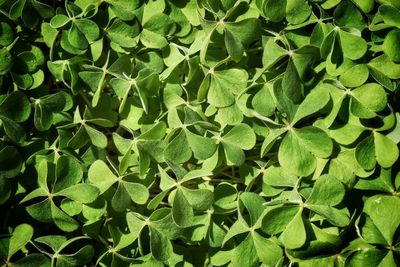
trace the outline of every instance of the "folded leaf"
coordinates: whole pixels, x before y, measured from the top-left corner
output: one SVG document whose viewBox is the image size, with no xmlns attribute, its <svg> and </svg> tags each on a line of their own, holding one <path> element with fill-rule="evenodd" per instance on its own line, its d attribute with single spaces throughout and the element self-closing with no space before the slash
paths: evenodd
<svg viewBox="0 0 400 267">
<path fill-rule="evenodd" d="M 400 204 L 400 199 L 394 196 L 376 195 L 367 200 L 365 204 L 365 212 L 369 215 L 371 219 L 377 227 L 384 237 L 389 245 L 392 245 L 395 232 L 399 225 L 400 218 L 400 214 L 398 210 L 393 208 Z"/>
<path fill-rule="evenodd" d="M 399 150 L 397 146 L 392 140 L 385 136 L 377 132 L 374 132 L 374 142 L 376 159 L 379 165 L 380 165 L 385 168 L 388 168 L 392 166 L 397 160 L 399 156 Z"/>
<path fill-rule="evenodd" d="M 173 218 L 177 225 L 183 227 L 187 227 L 193 224 L 193 210 L 190 205 L 184 194 L 181 190 L 177 190 L 174 198 L 172 212 Z"/>
<path fill-rule="evenodd" d="M 95 185 L 100 190 L 100 194 L 103 194 L 110 186 L 116 182 L 117 178 L 108 167 L 102 160 L 96 160 L 90 167 L 88 173 L 88 177 L 89 181 Z"/>
<path fill-rule="evenodd" d="M 16 227 L 15 228 L 11 237 L 9 241 L 8 253 L 8 257 L 10 257 L 20 250 L 21 249 L 29 242 L 33 235 L 34 230 L 31 225 L 25 224 L 21 224 Z"/>
<path fill-rule="evenodd" d="M 343 184 L 339 180 L 332 176 L 328 175 L 321 175 L 317 180 L 313 187 L 311 194 L 307 200 L 306 204 L 333 206 L 337 205 L 343 200 L 345 193 L 345 189 Z"/>
<path fill-rule="evenodd" d="M 81 203 L 90 203 L 94 201 L 95 201 L 99 194 L 99 190 L 94 186 L 87 184 L 82 183 L 80 184 L 73 185 L 69 187 L 58 192 L 57 191 L 57 195 L 64 196 Z"/>
<path fill-rule="evenodd" d="M 292 219 L 286 227 L 282 234 L 280 236 L 280 240 L 281 238 L 282 242 L 287 249 L 295 249 L 300 247 L 303 246 L 306 241 L 306 232 L 304 224 L 302 217 L 302 209 L 299 209 L 295 216 Z"/>
</svg>

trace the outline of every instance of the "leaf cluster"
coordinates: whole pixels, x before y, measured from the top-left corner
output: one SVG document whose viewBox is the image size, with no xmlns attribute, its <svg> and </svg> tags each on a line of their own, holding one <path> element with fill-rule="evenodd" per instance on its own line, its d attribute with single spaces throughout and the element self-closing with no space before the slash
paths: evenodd
<svg viewBox="0 0 400 267">
<path fill-rule="evenodd" d="M 301 266 L 398 266 L 400 262 L 400 174 L 399 153 L 400 131 L 400 3 L 396 0 L 55 0 L 0 0 L 0 209 L 0 266 Z"/>
</svg>

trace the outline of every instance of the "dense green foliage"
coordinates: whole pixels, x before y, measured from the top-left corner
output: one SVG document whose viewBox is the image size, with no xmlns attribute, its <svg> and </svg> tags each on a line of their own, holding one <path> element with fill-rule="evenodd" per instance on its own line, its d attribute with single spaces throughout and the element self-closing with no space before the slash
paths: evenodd
<svg viewBox="0 0 400 267">
<path fill-rule="evenodd" d="M 400 119 L 400 2 L 396 0 L 80 0 L 74 1 L 0 0 L 0 266 L 142 266 L 369 266 L 394 267 L 400 265 L 400 178 L 399 165 Z"/>
</svg>

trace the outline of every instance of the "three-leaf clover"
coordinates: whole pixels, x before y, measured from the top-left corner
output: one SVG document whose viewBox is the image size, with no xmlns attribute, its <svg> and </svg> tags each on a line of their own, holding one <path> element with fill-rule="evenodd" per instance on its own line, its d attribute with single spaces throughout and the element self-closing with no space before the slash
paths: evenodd
<svg viewBox="0 0 400 267">
<path fill-rule="evenodd" d="M 230 240 L 244 234 L 245 238 L 231 251 L 231 264 L 239 266 L 256 266 L 259 261 L 260 261 L 267 265 L 275 265 L 282 261 L 282 250 L 276 240 L 265 238 L 260 231 L 261 223 L 263 217 L 262 215 L 264 211 L 264 201 L 262 197 L 250 192 L 243 192 L 238 199 L 238 220 L 231 226 L 226 235 L 223 243 L 225 244 Z M 246 210 L 248 214 L 245 213 Z"/>
<path fill-rule="evenodd" d="M 196 182 L 195 179 L 203 179 L 208 176 L 212 175 L 212 173 L 208 171 L 200 169 L 190 171 L 186 173 L 185 172 L 181 173 L 175 171 L 175 175 L 177 175 L 177 180 L 173 179 L 165 170 L 159 167 L 160 181 L 160 188 L 162 191 L 149 202 L 148 207 L 152 209 L 157 208 L 162 200 L 169 194 L 173 194 L 172 207 L 172 216 L 176 224 L 181 227 L 188 227 L 195 224 L 194 216 L 196 211 L 204 211 L 210 208 L 213 203 L 213 195 L 211 191 L 201 187 L 193 189 L 191 183 Z"/>
<path fill-rule="evenodd" d="M 35 219 L 42 222 L 53 222 L 56 226 L 64 231 L 69 232 L 76 230 L 79 225 L 77 221 L 68 215 L 57 206 L 55 200 L 59 198 L 66 198 L 76 202 L 84 204 L 94 202 L 99 194 L 99 190 L 94 186 L 84 182 L 81 182 L 83 174 L 82 168 L 79 162 L 72 157 L 61 155 L 55 164 L 43 160 L 37 165 L 38 181 L 39 187 L 28 194 L 20 201 L 23 203 L 38 198 L 42 199 L 41 201 L 26 207 L 27 212 Z"/>
<path fill-rule="evenodd" d="M 43 131 L 48 130 L 55 121 L 55 117 L 57 113 L 61 113 L 62 111 L 66 111 L 72 108 L 72 100 L 70 95 L 64 92 L 60 92 L 49 95 L 47 95 L 37 99 L 33 99 L 34 109 L 35 107 L 34 118 L 34 122 L 35 126 L 38 130 Z"/>
<path fill-rule="evenodd" d="M 88 239 L 88 237 L 84 236 L 79 236 L 69 239 L 64 236 L 56 235 L 52 235 L 48 236 L 42 236 L 34 239 L 32 243 L 42 254 L 50 258 L 47 260 L 50 261 L 51 266 L 72 266 L 81 265 L 89 262 L 92 258 L 94 254 L 94 250 L 93 246 L 89 244 L 85 245 L 77 250 L 78 251 L 71 253 L 66 249 L 72 247 L 72 244 L 78 241 Z M 51 252 L 48 251 L 50 247 Z"/>
<path fill-rule="evenodd" d="M 321 129 L 314 126 L 308 126 L 300 128 L 295 127 L 298 122 L 316 113 L 327 105 L 330 100 L 330 96 L 326 89 L 322 86 L 312 90 L 306 97 L 300 105 L 294 105 L 284 94 L 279 87 L 275 88 L 275 95 L 277 99 L 278 109 L 286 113 L 287 119 L 285 127 L 279 127 L 273 122 L 272 129 L 265 140 L 261 149 L 261 155 L 265 155 L 280 136 L 286 133 L 281 142 L 279 147 L 278 156 L 279 163 L 291 173 L 300 176 L 307 176 L 315 171 L 317 164 L 317 158 L 326 158 L 330 156 L 333 150 L 333 145 L 332 141 L 326 133 Z"/>
<path fill-rule="evenodd" d="M 268 210 L 263 218 L 262 225 L 262 230 L 271 235 L 276 235 L 280 233 L 279 238 L 285 247 L 289 249 L 297 249 L 303 246 L 308 239 L 305 215 L 305 210 L 310 210 L 333 225 L 343 227 L 349 224 L 349 217 L 345 210 L 340 210 L 334 207 L 342 202 L 345 194 L 345 186 L 336 178 L 329 175 L 323 175 L 318 177 L 311 191 L 304 202 L 302 199 L 301 192 L 298 194 L 296 186 L 286 200 L 276 202 L 277 207 Z"/>
<path fill-rule="evenodd" d="M 113 184 L 117 183 L 117 187 L 115 191 L 111 200 L 111 204 L 114 210 L 121 212 L 126 210 L 132 202 L 139 204 L 145 204 L 149 197 L 149 192 L 146 186 L 140 183 L 140 179 L 136 178 L 134 173 L 127 172 L 122 174 L 117 172 L 114 174 L 109 168 L 104 161 L 100 160 L 96 160 L 90 167 L 88 173 L 88 180 L 95 186 L 100 190 L 100 194 L 104 194 Z"/>
<path fill-rule="evenodd" d="M 109 127 L 114 126 L 112 122 L 106 119 L 100 118 L 88 118 L 86 110 L 81 118 L 79 107 L 77 107 L 74 114 L 73 122 L 65 125 L 59 126 L 60 129 L 67 129 L 72 128 L 78 126 L 78 129 L 72 137 L 68 142 L 68 147 L 75 149 L 80 148 L 84 146 L 89 142 L 95 146 L 100 148 L 104 148 L 108 145 L 108 140 L 105 134 L 91 126 L 92 123 L 99 126 L 104 127 Z"/>
<path fill-rule="evenodd" d="M 150 236 L 150 250 L 152 257 L 159 261 L 166 263 L 171 260 L 175 256 L 171 240 L 176 239 L 179 235 L 181 231 L 173 222 L 171 210 L 166 208 L 156 209 L 148 218 L 135 212 L 127 213 L 126 218 L 130 233 L 130 241 L 132 242 L 138 239 L 139 247 L 143 248 L 143 241 L 141 241 L 147 231 Z M 148 229 L 148 231 L 144 230 Z"/>
</svg>

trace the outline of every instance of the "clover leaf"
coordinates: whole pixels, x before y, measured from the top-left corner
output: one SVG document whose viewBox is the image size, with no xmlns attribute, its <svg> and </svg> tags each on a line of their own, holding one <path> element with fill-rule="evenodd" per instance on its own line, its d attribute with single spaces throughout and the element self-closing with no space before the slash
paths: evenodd
<svg viewBox="0 0 400 267">
<path fill-rule="evenodd" d="M 31 110 L 28 100 L 24 94 L 18 91 L 17 91 L 8 95 L 0 104 L 0 119 L 2 122 L 3 129 L 7 136 L 12 140 L 17 143 L 23 141 L 26 135 L 24 128 L 18 123 L 20 123 L 25 121 L 29 118 Z"/>
<path fill-rule="evenodd" d="M 187 227 L 193 225 L 194 214 L 194 210 L 207 210 L 212 205 L 213 201 L 212 192 L 209 190 L 200 188 L 196 189 L 193 189 L 186 187 L 192 180 L 211 175 L 211 172 L 199 169 L 198 170 L 194 170 L 185 174 L 176 181 L 169 176 L 161 167 L 159 167 L 161 188 L 164 190 L 156 196 L 149 204 L 148 207 L 156 208 L 165 196 L 172 191 L 174 194 L 172 214 L 174 221 L 178 226 Z"/>
<path fill-rule="evenodd" d="M 355 156 L 360 166 L 367 170 L 374 168 L 377 161 L 382 167 L 388 168 L 392 166 L 397 159 L 399 155 L 399 149 L 392 140 L 388 138 L 384 135 L 378 132 L 374 132 L 373 135 L 366 138 L 361 142 L 357 146 L 355 152 Z"/>
<path fill-rule="evenodd" d="M 203 26 L 206 36 L 200 51 L 200 61 L 205 63 L 207 52 L 213 37 L 217 34 L 219 30 L 223 31 L 224 39 L 224 45 L 228 55 L 235 61 L 238 62 L 242 58 L 244 50 L 253 40 L 256 40 L 259 34 L 259 23 L 257 19 L 249 17 L 239 21 L 233 21 L 231 16 L 237 12 L 241 12 L 246 3 L 243 1 L 239 1 L 227 11 L 224 16 L 218 16 L 218 21 L 203 20 Z"/>
<path fill-rule="evenodd" d="M 173 248 L 172 244 L 170 240 L 175 238 L 179 235 L 180 231 L 172 222 L 172 217 L 171 210 L 165 209 L 159 209 L 151 214 L 150 217 L 144 217 L 139 214 L 135 213 L 127 213 L 127 223 L 130 231 L 133 235 L 131 240 L 135 240 L 139 237 L 139 243 L 143 232 L 145 228 L 149 228 L 150 240 L 150 251 L 153 257 L 157 260 L 163 262 L 168 262 L 174 256 Z"/>
<path fill-rule="evenodd" d="M 257 6 L 261 11 L 264 16 L 274 22 L 278 22 L 285 18 L 290 23 L 294 24 L 298 24 L 306 20 L 311 14 L 311 10 L 307 2 L 308 1 L 298 0 L 278 1 L 272 0 L 260 0 L 256 2 Z"/>
<path fill-rule="evenodd" d="M 4 266 L 345 266 L 398 266 L 399 237 L 397 206 L 400 186 L 399 161 L 400 3 L 396 0 L 167 0 L 76 0 L 54 1 L 28 0 L 0 0 L 0 204 L 2 218 L 0 226 L 0 257 Z"/>
<path fill-rule="evenodd" d="M 208 127 L 216 129 L 212 124 L 203 123 L 200 119 L 200 114 L 196 113 L 196 111 L 188 107 L 184 107 L 184 117 L 182 121 L 179 117 L 179 110 L 175 109 L 171 109 L 171 113 L 168 114 L 169 118 L 170 127 L 178 127 L 171 131 L 166 139 L 169 141 L 166 145 L 164 151 L 164 159 L 179 163 L 188 160 L 193 154 L 196 159 L 205 160 L 212 156 L 216 150 L 216 145 L 210 136 L 204 136 L 204 130 L 199 130 L 199 128 L 207 129 Z M 187 146 L 190 150 L 186 150 Z M 185 150 L 184 154 L 181 152 Z"/>
<path fill-rule="evenodd" d="M 47 95 L 33 101 L 35 109 L 34 115 L 34 119 L 35 127 L 39 130 L 43 131 L 48 130 L 53 122 L 54 118 L 54 113 L 58 113 L 69 110 L 72 106 L 72 101 L 71 96 L 64 92 L 60 92 L 51 95 Z"/>
<path fill-rule="evenodd" d="M 152 96 L 157 93 L 157 89 L 159 86 L 159 79 L 157 74 L 148 69 L 144 69 L 139 72 L 137 78 L 132 78 L 125 75 L 123 79 L 119 78 L 114 78 L 110 80 L 110 83 L 117 95 L 122 98 L 120 108 L 119 106 L 119 111 L 122 112 L 130 92 L 134 92 L 139 99 L 145 113 L 149 112 L 148 98 Z"/>
<path fill-rule="evenodd" d="M 88 238 L 84 236 L 80 236 L 68 239 L 64 236 L 56 235 L 52 235 L 50 236 L 42 236 L 34 239 L 34 246 L 42 253 L 50 258 L 51 264 L 55 264 L 57 266 L 71 265 L 75 265 L 84 264 L 90 261 L 94 253 L 93 246 L 89 245 L 85 245 L 74 253 L 65 252 L 67 246 L 68 247 L 75 242 L 86 239 Z M 52 252 L 48 252 L 49 247 Z"/>
<path fill-rule="evenodd" d="M 1 239 L 2 247 L 2 256 L 6 257 L 2 259 L 6 262 L 9 262 L 12 256 L 21 249 L 29 242 L 33 235 L 33 228 L 29 225 L 25 224 L 21 224 L 15 228 L 13 233 L 9 239 Z"/>
<path fill-rule="evenodd" d="M 224 107 L 231 106 L 234 102 L 234 95 L 239 93 L 246 88 L 246 83 L 248 76 L 245 70 L 235 69 L 229 69 L 231 70 L 219 71 L 209 71 L 204 80 L 198 93 L 198 100 L 200 101 L 204 100 L 207 94 L 207 101 L 212 105 L 216 107 Z"/>
<path fill-rule="evenodd" d="M 398 226 L 398 218 L 399 214 L 389 208 L 394 202 L 398 201 L 398 197 L 391 196 L 377 195 L 365 201 L 365 212 L 359 221 L 360 225 L 359 226 L 360 239 L 352 242 L 358 241 L 358 247 L 362 246 L 364 249 L 359 252 L 353 249 L 350 244 L 348 249 L 351 253 L 347 260 L 348 264 L 352 264 L 356 262 L 361 264 L 367 262 L 373 262 L 376 264 L 384 264 L 390 266 L 395 266 L 397 261 L 392 251 L 386 248 L 392 246 L 394 234 Z M 384 248 L 377 247 L 381 244 Z M 383 218 L 387 218 L 384 221 Z"/>
<path fill-rule="evenodd" d="M 131 201 L 132 201 L 138 204 L 145 204 L 149 196 L 148 189 L 142 183 L 136 182 L 134 178 L 131 173 L 122 174 L 118 174 L 118 176 L 112 172 L 104 162 L 100 160 L 98 160 L 93 163 L 89 169 L 88 176 L 89 181 L 100 190 L 100 194 L 102 194 L 108 190 L 113 184 L 117 183 L 117 187 L 115 192 L 112 198 L 112 207 L 117 211 L 123 211 L 129 206 Z"/>
<path fill-rule="evenodd" d="M 344 226 L 349 223 L 349 218 L 345 211 L 333 207 L 337 205 L 342 201 L 345 194 L 345 189 L 342 183 L 333 176 L 323 175 L 318 178 L 311 192 L 305 202 L 302 201 L 302 197 L 296 192 L 296 188 L 294 186 L 292 200 L 286 200 L 283 206 L 268 210 L 262 220 L 262 229 L 267 233 L 273 235 L 280 233 L 280 239 L 286 248 L 295 249 L 302 247 L 307 242 L 307 234 L 304 217 L 304 213 L 307 209 L 319 215 L 333 225 Z"/>
<path fill-rule="evenodd" d="M 72 231 L 76 230 L 78 226 L 78 222 L 69 216 L 57 206 L 54 200 L 55 198 L 64 197 L 82 204 L 93 202 L 99 194 L 99 191 L 92 185 L 85 183 L 80 183 L 83 173 L 80 163 L 76 160 L 70 157 L 62 155 L 58 159 L 56 164 L 49 163 L 45 160 L 42 160 L 38 165 L 38 174 L 40 178 L 39 182 L 39 187 L 25 196 L 25 198 L 20 202 L 23 203 L 39 197 L 42 198 L 42 201 L 28 206 L 26 208 L 29 214 L 37 220 L 45 222 L 52 221 L 61 229 L 65 231 Z"/>
<path fill-rule="evenodd" d="M 232 166 L 239 166 L 243 164 L 245 160 L 245 154 L 243 150 L 250 150 L 254 147 L 256 140 L 256 136 L 254 132 L 250 127 L 245 124 L 239 124 L 234 126 L 228 130 L 221 132 L 214 136 L 215 141 L 218 146 L 216 151 L 211 157 L 204 161 L 203 166 L 208 169 L 213 169 L 219 166 L 223 160 L 227 165 Z M 244 139 L 240 138 L 244 137 Z"/>
<path fill-rule="evenodd" d="M 332 142 L 327 134 L 322 130 L 313 126 L 309 126 L 298 129 L 294 128 L 297 122 L 317 112 L 328 104 L 330 97 L 328 92 L 322 87 L 318 90 L 316 89 L 308 94 L 302 103 L 297 106 L 292 103 L 286 101 L 286 97 L 281 91 L 276 93 L 282 94 L 277 96 L 279 103 L 283 106 L 277 108 L 287 113 L 291 122 L 285 127 L 279 127 L 272 131 L 265 140 L 261 151 L 262 155 L 268 152 L 268 148 L 274 143 L 277 138 L 283 134 L 286 133 L 282 140 L 278 154 L 279 161 L 282 166 L 286 168 L 292 173 L 299 176 L 306 176 L 311 174 L 316 168 L 316 158 L 324 158 L 329 157 L 332 152 L 333 146 Z M 295 153 L 301 153 L 302 157 L 296 157 Z"/>
<path fill-rule="evenodd" d="M 140 175 L 144 175 L 148 169 L 151 163 L 151 159 L 160 162 L 163 160 L 160 154 L 164 147 L 164 145 L 159 139 L 165 135 L 166 127 L 164 123 L 161 122 L 156 124 L 151 128 L 148 129 L 143 133 L 139 135 L 135 136 L 133 140 L 126 139 L 117 134 L 113 134 L 113 139 L 116 146 L 123 155 L 120 166 L 120 172 L 124 172 L 129 166 L 131 159 L 131 152 L 133 152 L 138 158 L 139 171 Z"/>
<path fill-rule="evenodd" d="M 94 146 L 101 148 L 105 148 L 107 145 L 107 138 L 104 134 L 88 124 L 86 123 L 92 123 L 104 127 L 112 127 L 112 122 L 106 119 L 98 118 L 100 119 L 87 119 L 88 113 L 85 112 L 83 118 L 81 117 L 80 112 L 78 106 L 74 114 L 73 122 L 59 127 L 62 129 L 75 127 L 75 126 L 79 125 L 78 129 L 71 139 L 68 142 L 68 146 L 75 149 L 80 148 L 86 145 L 86 143 L 90 141 Z"/>
<path fill-rule="evenodd" d="M 257 195 L 250 193 L 242 193 L 239 199 L 238 205 L 244 207 L 241 209 L 247 209 L 250 217 L 250 222 L 244 218 L 240 210 L 238 210 L 239 216 L 239 220 L 234 224 L 232 226 L 227 233 L 224 239 L 224 244 L 236 236 L 246 234 L 245 239 L 236 247 L 231 252 L 231 260 L 232 264 L 245 264 L 249 266 L 255 266 L 258 261 L 260 261 L 266 264 L 277 264 L 281 259 L 282 255 L 282 251 L 278 244 L 274 240 L 268 239 L 259 234 L 256 230 L 260 228 L 260 224 L 258 220 L 261 218 L 260 216 L 263 210 L 263 200 Z"/>
</svg>

